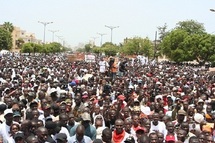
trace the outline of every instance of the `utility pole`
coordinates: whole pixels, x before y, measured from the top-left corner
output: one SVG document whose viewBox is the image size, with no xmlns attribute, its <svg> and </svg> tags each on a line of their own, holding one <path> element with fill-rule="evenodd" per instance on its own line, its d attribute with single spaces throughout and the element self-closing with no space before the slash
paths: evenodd
<svg viewBox="0 0 215 143">
<path fill-rule="evenodd" d="M 37 22 L 43 24 L 44 28 L 44 35 L 43 42 L 45 45 L 45 37 L 46 29 L 46 25 L 54 23 L 52 22 L 43 22 L 39 21 Z"/>
<path fill-rule="evenodd" d="M 105 25 L 105 27 L 109 28 L 111 31 L 111 44 L 112 42 L 113 30 L 113 29 L 118 28 L 120 27 L 118 26 L 109 26 Z"/>
<path fill-rule="evenodd" d="M 50 30 L 48 31 L 52 32 L 52 42 L 54 42 L 54 37 L 56 32 L 59 32 L 59 30 Z"/>
<path fill-rule="evenodd" d="M 102 39 L 104 35 L 107 35 L 104 33 L 98 33 L 96 34 L 100 35 L 101 39 L 100 44 L 100 48 L 102 45 Z"/>
<path fill-rule="evenodd" d="M 93 46 L 95 46 L 95 40 L 100 37 L 91 37 L 93 40 Z"/>
<path fill-rule="evenodd" d="M 156 58 L 157 46 L 157 32 L 156 30 L 155 35 L 154 48 L 154 60 Z"/>
</svg>

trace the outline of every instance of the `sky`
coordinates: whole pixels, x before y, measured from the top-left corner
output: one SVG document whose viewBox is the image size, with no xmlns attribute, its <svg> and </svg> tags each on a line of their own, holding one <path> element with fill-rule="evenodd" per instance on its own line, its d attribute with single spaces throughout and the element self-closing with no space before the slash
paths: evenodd
<svg viewBox="0 0 215 143">
<path fill-rule="evenodd" d="M 179 21 L 194 20 L 204 24 L 206 30 L 209 34 L 215 32 L 215 12 L 212 12 L 208 9 L 215 9 L 215 0 L 0 0 L 0 24 L 7 22 L 11 22 L 13 25 L 29 32 L 35 33 L 36 38 L 43 40 L 44 32 L 43 33 L 44 28 L 43 24 L 37 22 L 39 21 L 44 22 L 54 22 L 46 26 L 46 42 L 52 42 L 52 33 L 48 30 L 60 30 L 54 34 L 62 37 L 66 44 L 72 47 L 79 45 L 79 43 L 87 43 L 95 40 L 96 45 L 100 46 L 101 37 L 98 33 L 107 34 L 102 37 L 102 43 L 109 42 L 111 41 L 111 30 L 104 26 L 120 26 L 112 30 L 112 43 L 117 44 L 122 43 L 125 38 L 130 38 L 138 36 L 143 38 L 147 37 L 152 40 L 154 40 L 157 27 L 162 26 L 166 23 L 168 31 L 174 28 Z M 55 35 L 55 42 L 61 42 L 58 38 Z"/>
</svg>

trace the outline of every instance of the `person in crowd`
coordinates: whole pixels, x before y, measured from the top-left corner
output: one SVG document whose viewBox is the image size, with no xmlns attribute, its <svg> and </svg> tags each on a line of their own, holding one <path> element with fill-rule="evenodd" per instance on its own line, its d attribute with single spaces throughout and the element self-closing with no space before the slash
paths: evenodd
<svg viewBox="0 0 215 143">
<path fill-rule="evenodd" d="M 101 139 L 105 142 L 109 143 L 114 142 L 133 142 L 129 137 L 133 136 L 135 142 L 154 142 L 199 142 L 204 143 L 213 141 L 215 137 L 214 133 L 215 105 L 215 78 L 214 73 L 197 65 L 172 63 L 168 61 L 152 63 L 149 61 L 142 63 L 137 57 L 130 60 L 125 57 L 120 56 L 114 57 L 102 57 L 98 55 L 95 62 L 89 63 L 85 61 L 74 61 L 70 62 L 67 58 L 66 54 L 53 54 L 44 56 L 40 54 L 36 56 L 24 56 L 22 54 L 15 56 L 5 56 L 1 58 L 0 63 L 0 133 L 1 139 L 5 142 L 15 141 L 13 137 L 18 131 L 23 131 L 24 138 L 18 136 L 17 141 L 30 143 L 45 142 L 69 142 L 68 137 L 79 134 L 77 138 L 81 141 L 85 136 L 96 142 L 101 141 L 96 139 Z M 20 127 L 17 132 L 14 123 L 18 123 Z M 76 130 L 79 125 L 85 126 L 80 128 L 77 134 Z M 62 133 L 67 133 L 67 139 L 61 134 Z M 125 68 L 122 64 L 126 61 Z M 108 63 L 103 69 L 104 63 Z M 54 123 L 48 126 L 49 122 Z M 61 136 L 57 139 L 58 133 Z M 194 138 L 198 136 L 198 141 Z M 105 71 L 109 70 L 109 74 Z M 97 64 L 101 61 L 102 64 Z"/>
<path fill-rule="evenodd" d="M 90 142 L 88 143 L 92 142 L 91 138 L 83 134 L 85 134 L 85 127 L 82 125 L 78 125 L 75 132 L 75 135 L 74 135 L 70 137 L 69 137 L 68 141 L 69 143 L 72 142 L 70 143 L 77 142 L 87 142 L 85 143 Z"/>
</svg>

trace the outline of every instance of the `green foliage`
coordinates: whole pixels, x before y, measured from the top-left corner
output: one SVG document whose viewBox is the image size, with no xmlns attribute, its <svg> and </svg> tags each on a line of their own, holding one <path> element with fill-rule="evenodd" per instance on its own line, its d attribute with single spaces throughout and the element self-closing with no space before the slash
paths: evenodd
<svg viewBox="0 0 215 143">
<path fill-rule="evenodd" d="M 20 39 L 16 40 L 16 44 L 17 48 L 21 49 L 20 48 L 23 46 L 21 45 L 25 43 L 23 39 L 22 38 L 18 38 Z"/>
<path fill-rule="evenodd" d="M 11 33 L 4 29 L 5 28 L 0 28 L 0 50 L 5 49 L 6 50 L 10 50 L 12 47 L 12 40 Z"/>
<path fill-rule="evenodd" d="M 170 60 L 177 62 L 191 61 L 195 60 L 200 63 L 203 64 L 206 62 L 213 61 L 215 57 L 214 55 L 215 53 L 215 36 L 206 33 L 203 24 L 190 20 L 188 21 L 183 21 L 178 23 L 175 29 L 174 29 L 164 37 L 164 38 L 160 45 L 162 50 L 162 53 L 167 56 Z"/>
<path fill-rule="evenodd" d="M 26 43 L 22 45 L 21 52 L 24 53 L 30 53 L 28 54 L 33 53 L 34 49 L 34 44 L 32 43 Z"/>
<path fill-rule="evenodd" d="M 85 52 L 90 52 L 92 47 L 92 44 L 86 44 L 85 47 L 84 51 L 85 49 Z"/>
<path fill-rule="evenodd" d="M 186 21 L 181 21 L 177 23 L 176 28 L 177 29 L 179 29 L 184 30 L 190 34 L 200 34 L 205 33 L 205 29 L 203 24 L 193 20 L 188 20 Z"/>
<path fill-rule="evenodd" d="M 118 46 L 113 44 L 114 43 L 108 42 L 107 42 L 103 44 L 101 48 L 101 52 L 103 53 L 104 51 L 105 55 L 110 56 L 114 56 L 118 53 L 119 49 L 119 47 Z"/>
<path fill-rule="evenodd" d="M 9 32 L 12 33 L 14 29 L 14 27 L 12 23 L 8 22 L 4 22 L 3 27 L 5 29 Z"/>
<path fill-rule="evenodd" d="M 54 42 L 55 43 L 46 44 L 44 45 L 32 43 L 26 43 L 22 45 L 22 47 L 21 52 L 24 53 L 46 53 L 44 54 L 53 53 L 58 53 L 64 51 L 64 49 L 61 45 L 61 44 Z"/>
<path fill-rule="evenodd" d="M 122 52 L 123 53 L 127 55 L 143 55 L 148 57 L 152 56 L 153 50 L 153 43 L 147 38 L 144 39 L 139 37 L 134 37 L 136 38 L 128 39 L 127 38 L 127 42 L 123 45 Z"/>
<path fill-rule="evenodd" d="M 120 47 L 117 47 L 119 46 L 112 44 L 114 43 L 108 42 L 104 43 L 101 47 L 96 47 L 92 48 L 92 52 L 98 54 L 106 53 L 105 54 L 105 55 L 110 56 L 115 56 L 119 51 Z"/>
<path fill-rule="evenodd" d="M 99 47 L 94 47 L 92 50 L 92 52 L 96 54 L 100 54 L 104 52 L 103 48 Z"/>
<path fill-rule="evenodd" d="M 168 34 L 167 30 L 167 26 L 166 22 L 163 26 L 159 26 L 158 29 L 159 40 L 162 41 L 167 34 Z"/>
</svg>

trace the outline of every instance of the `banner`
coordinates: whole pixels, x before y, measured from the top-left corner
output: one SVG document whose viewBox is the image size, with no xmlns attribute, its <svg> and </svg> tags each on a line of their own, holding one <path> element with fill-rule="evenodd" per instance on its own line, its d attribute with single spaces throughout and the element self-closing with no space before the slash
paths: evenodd
<svg viewBox="0 0 215 143">
<path fill-rule="evenodd" d="M 88 62 L 95 62 L 96 57 L 94 56 L 96 55 L 85 55 L 85 61 Z"/>
</svg>

